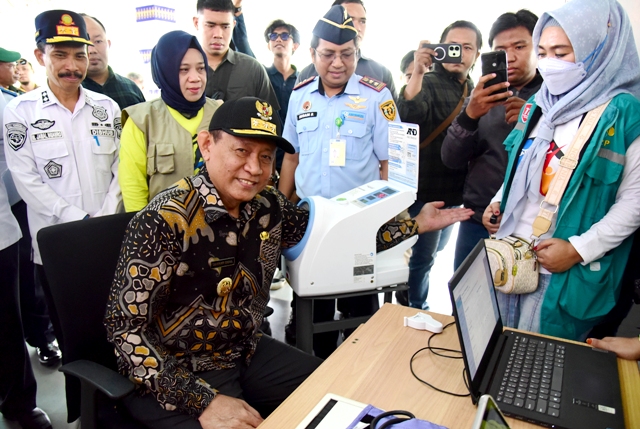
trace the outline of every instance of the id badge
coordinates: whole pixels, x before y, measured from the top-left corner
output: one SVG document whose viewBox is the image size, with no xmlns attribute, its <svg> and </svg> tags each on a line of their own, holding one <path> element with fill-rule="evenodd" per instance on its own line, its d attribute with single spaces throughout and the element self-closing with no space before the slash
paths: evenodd
<svg viewBox="0 0 640 429">
<path fill-rule="evenodd" d="M 341 167 L 345 166 L 346 154 L 346 140 L 342 139 L 330 139 L 330 153 L 329 166 L 337 166 Z"/>
</svg>

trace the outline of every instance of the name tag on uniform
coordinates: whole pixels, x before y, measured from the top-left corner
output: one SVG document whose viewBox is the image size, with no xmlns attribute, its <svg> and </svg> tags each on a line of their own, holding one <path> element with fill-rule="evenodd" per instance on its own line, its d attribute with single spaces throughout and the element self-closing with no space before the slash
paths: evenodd
<svg viewBox="0 0 640 429">
<path fill-rule="evenodd" d="M 346 154 L 346 140 L 342 139 L 330 139 L 330 151 L 329 166 L 338 166 L 342 167 L 345 166 Z"/>
</svg>

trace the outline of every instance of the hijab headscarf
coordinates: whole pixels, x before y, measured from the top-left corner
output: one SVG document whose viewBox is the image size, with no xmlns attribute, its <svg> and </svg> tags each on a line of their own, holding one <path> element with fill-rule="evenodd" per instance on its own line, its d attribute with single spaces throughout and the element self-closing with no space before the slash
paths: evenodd
<svg viewBox="0 0 640 429">
<path fill-rule="evenodd" d="M 160 38 L 156 46 L 153 48 L 151 56 L 151 68 L 153 80 L 161 91 L 161 98 L 167 105 L 183 114 L 190 116 L 195 116 L 204 105 L 206 101 L 204 90 L 200 99 L 194 102 L 191 102 L 184 98 L 180 85 L 179 79 L 180 65 L 188 49 L 192 48 L 196 49 L 202 54 L 205 66 L 208 67 L 207 57 L 196 37 L 185 32 L 177 30 L 167 33 Z M 207 83 L 203 82 L 203 88 Z"/>
<path fill-rule="evenodd" d="M 582 62 L 587 73 L 580 83 L 564 95 L 552 95 L 544 82 L 535 98 L 536 104 L 541 108 L 544 115 L 540 121 L 538 133 L 531 146 L 525 153 L 516 170 L 497 237 L 502 238 L 512 233 L 524 210 L 527 198 L 534 203 L 538 201 L 542 166 L 556 127 L 584 114 L 621 93 L 629 93 L 640 98 L 640 62 L 629 18 L 620 4 L 615 0 L 573 0 L 556 10 L 544 13 L 539 19 L 533 32 L 533 43 L 537 53 L 542 30 L 554 19 L 567 35 L 573 47 L 576 62 Z"/>
</svg>

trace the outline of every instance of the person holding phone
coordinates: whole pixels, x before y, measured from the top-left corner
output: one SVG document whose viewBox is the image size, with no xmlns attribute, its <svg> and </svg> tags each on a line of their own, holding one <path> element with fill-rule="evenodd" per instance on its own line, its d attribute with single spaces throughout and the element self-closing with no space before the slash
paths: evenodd
<svg viewBox="0 0 640 429">
<path fill-rule="evenodd" d="M 621 281 L 633 242 L 633 234 L 640 225 L 640 79 L 640 60 L 628 15 L 616 0 L 574 0 L 558 9 L 541 15 L 532 34 L 538 57 L 538 68 L 545 81 L 535 96 L 529 98 L 518 117 L 518 124 L 504 142 L 509 158 L 504 182 L 483 215 L 484 226 L 498 238 L 509 236 L 528 237 L 532 236 L 534 220 L 539 238 L 532 246 L 540 268 L 537 290 L 526 294 L 496 293 L 504 326 L 580 341 L 585 340 L 590 330 L 615 307 L 621 288 Z M 551 183 L 561 181 L 564 176 L 567 185 L 557 204 L 544 203 Z M 599 118 L 594 128 L 581 137 L 579 129 L 586 114 L 599 108 L 593 115 Z M 566 160 L 574 140 L 585 142 L 576 161 Z M 557 172 L 567 169 L 570 174 L 561 175 Z"/>
<path fill-rule="evenodd" d="M 514 127 L 519 112 L 526 99 L 537 92 L 542 83 L 542 78 L 536 71 L 537 60 L 534 55 L 532 33 L 538 17 L 530 11 L 524 9 L 514 13 L 504 13 L 492 25 L 489 36 L 489 44 L 492 49 L 507 54 L 507 81 L 491 85 L 486 84 L 496 78 L 496 74 L 488 74 L 481 77 L 457 118 L 453 120 L 442 145 L 442 160 L 447 167 L 457 169 L 469 166 L 463 193 L 463 202 L 465 206 L 474 210 L 474 217 L 460 224 L 456 246 L 453 269 L 457 269 L 481 238 L 488 238 L 489 234 L 482 224 L 482 216 L 486 207 L 502 184 L 507 163 L 507 154 L 502 143 Z"/>
<path fill-rule="evenodd" d="M 456 21 L 447 27 L 441 35 L 440 43 L 457 44 L 461 47 L 461 61 L 456 63 L 433 62 L 437 54 L 433 49 L 422 45 L 430 45 L 429 41 L 424 40 L 420 42 L 414 56 L 414 69 L 408 84 L 401 89 L 398 101 L 398 111 L 403 121 L 420 124 L 420 158 L 417 201 L 409 208 L 409 215 L 414 216 L 427 201 L 444 201 L 447 207 L 460 206 L 463 201 L 462 196 L 467 167 L 452 169 L 443 164 L 441 157 L 441 148 L 446 132 L 446 128 L 462 105 L 461 101 L 473 90 L 473 82 L 468 74 L 478 58 L 482 43 L 482 35 L 475 25 L 468 21 Z M 452 229 L 446 228 L 441 231 L 436 231 L 422 235 L 414 246 L 410 262 L 409 291 L 397 292 L 396 297 L 398 303 L 421 309 L 428 309 L 427 298 L 429 286 L 429 273 L 437 253 L 445 247 Z M 428 72 L 433 65 L 433 71 Z"/>
</svg>

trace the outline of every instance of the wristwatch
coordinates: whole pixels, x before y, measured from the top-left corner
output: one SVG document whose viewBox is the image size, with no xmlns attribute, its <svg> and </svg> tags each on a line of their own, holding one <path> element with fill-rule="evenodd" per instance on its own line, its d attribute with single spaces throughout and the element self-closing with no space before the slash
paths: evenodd
<svg viewBox="0 0 640 429">
<path fill-rule="evenodd" d="M 234 14 L 239 14 L 237 13 L 242 12 L 242 6 L 238 7 L 235 7 L 234 10 Z"/>
</svg>

